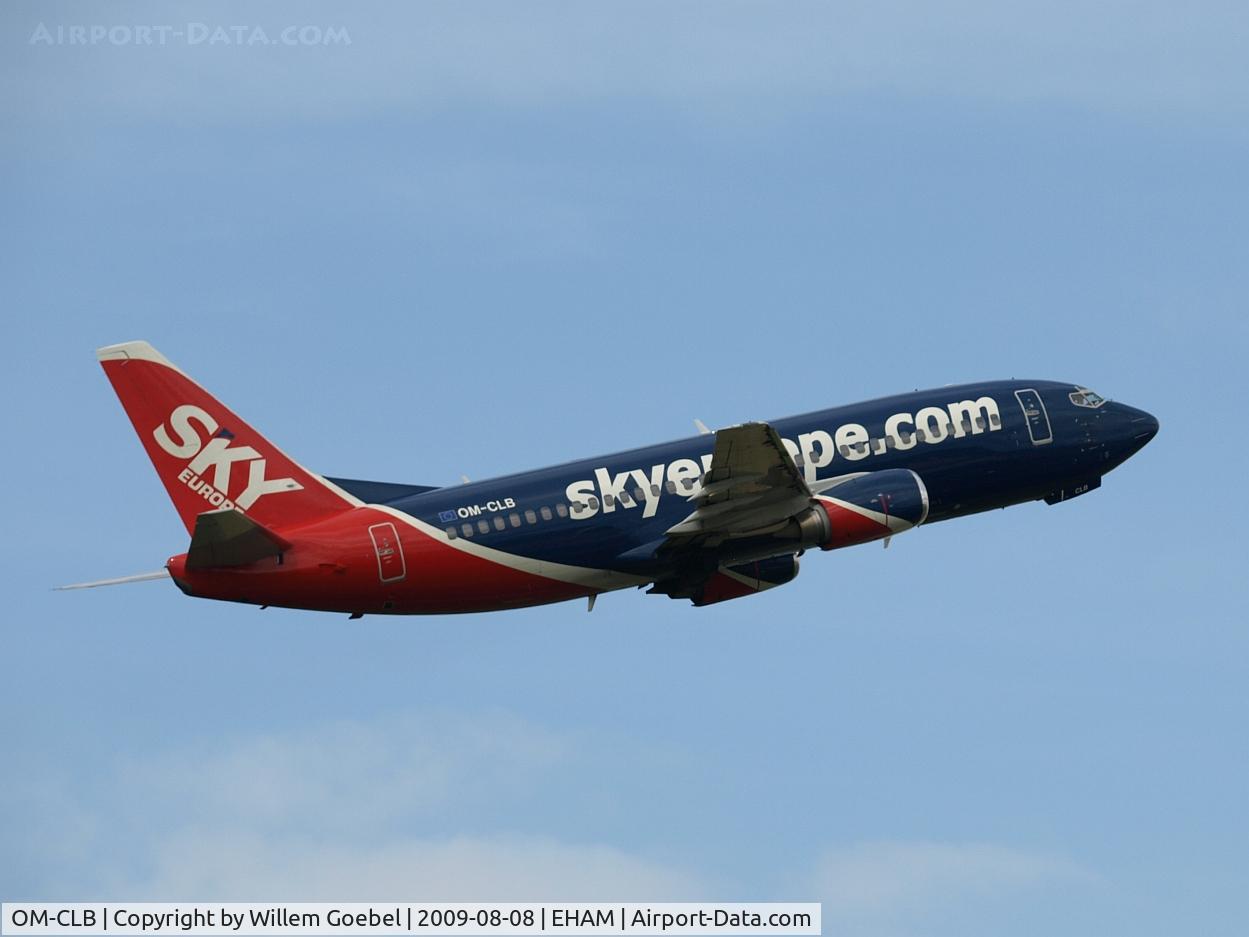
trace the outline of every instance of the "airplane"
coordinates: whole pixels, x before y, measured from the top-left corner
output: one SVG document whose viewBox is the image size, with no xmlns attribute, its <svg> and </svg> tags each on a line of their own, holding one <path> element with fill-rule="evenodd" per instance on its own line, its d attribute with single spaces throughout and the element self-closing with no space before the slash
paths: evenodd
<svg viewBox="0 0 1249 937">
<path fill-rule="evenodd" d="M 586 598 L 590 610 L 601 593 L 633 587 L 704 606 L 755 594 L 794 580 L 802 554 L 882 541 L 919 526 L 1034 500 L 1057 504 L 1099 488 L 1102 477 L 1150 442 L 1160 427 L 1153 415 L 1071 383 L 1015 380 L 945 386 L 766 422 L 748 422 L 711 432 L 697 420 L 697 436 L 482 481 L 439 487 L 327 477 L 298 464 L 144 341 L 102 347 L 96 354 L 190 536 L 189 547 L 153 573 L 64 587 L 79 588 L 168 577 L 188 596 L 251 604 L 362 615 L 485 612 Z"/>
</svg>

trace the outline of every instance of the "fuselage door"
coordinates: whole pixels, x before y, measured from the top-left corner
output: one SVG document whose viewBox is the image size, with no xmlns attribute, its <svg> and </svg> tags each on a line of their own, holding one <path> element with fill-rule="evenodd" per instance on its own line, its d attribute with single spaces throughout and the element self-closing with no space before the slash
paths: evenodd
<svg viewBox="0 0 1249 937">
<path fill-rule="evenodd" d="M 406 566 L 401 543 L 394 525 L 387 522 L 372 525 L 368 528 L 378 562 L 380 580 L 384 583 L 402 580 L 406 575 Z"/>
<path fill-rule="evenodd" d="M 1048 415 L 1040 395 L 1035 389 L 1021 389 L 1014 392 L 1023 412 L 1028 431 L 1033 445 L 1041 445 L 1053 442 L 1052 431 Z"/>
</svg>

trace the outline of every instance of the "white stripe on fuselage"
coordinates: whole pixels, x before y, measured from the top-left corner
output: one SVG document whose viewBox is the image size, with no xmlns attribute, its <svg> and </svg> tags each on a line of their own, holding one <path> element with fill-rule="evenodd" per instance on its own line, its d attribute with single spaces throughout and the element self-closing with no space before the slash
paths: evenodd
<svg viewBox="0 0 1249 937">
<path fill-rule="evenodd" d="M 618 572 L 611 570 L 567 565 L 515 554 L 489 547 L 479 542 L 464 538 L 450 538 L 444 531 L 400 510 L 386 505 L 373 504 L 367 506 L 391 516 L 417 531 L 440 543 L 485 560 L 526 573 L 598 591 L 608 591 L 641 585 L 652 581 L 648 578 Z"/>
</svg>

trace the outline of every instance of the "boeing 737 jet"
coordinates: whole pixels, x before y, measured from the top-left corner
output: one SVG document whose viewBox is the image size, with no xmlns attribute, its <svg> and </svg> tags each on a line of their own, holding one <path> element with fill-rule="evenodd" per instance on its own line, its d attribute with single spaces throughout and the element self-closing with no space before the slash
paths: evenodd
<svg viewBox="0 0 1249 937">
<path fill-rule="evenodd" d="M 805 550 L 827 551 L 892 537 L 918 526 L 1041 498 L 1051 505 L 1089 492 L 1158 433 L 1158 420 L 1142 410 L 1106 399 L 1084 387 L 1054 381 L 995 381 L 920 391 L 768 422 L 748 422 L 669 442 L 478 482 L 438 487 L 326 477 L 295 462 L 144 341 L 102 347 L 98 357 L 190 536 L 189 547 L 155 573 L 80 586 L 169 577 L 186 595 L 260 605 L 362 614 L 434 614 L 498 610 L 563 601 L 630 587 L 706 605 L 757 593 L 794 580 Z"/>
</svg>

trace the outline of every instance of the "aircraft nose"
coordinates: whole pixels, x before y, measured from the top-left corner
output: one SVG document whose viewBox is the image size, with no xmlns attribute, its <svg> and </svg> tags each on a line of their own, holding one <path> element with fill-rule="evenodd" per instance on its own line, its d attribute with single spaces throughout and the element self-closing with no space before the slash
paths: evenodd
<svg viewBox="0 0 1249 937">
<path fill-rule="evenodd" d="M 1159 421 L 1151 414 L 1143 410 L 1126 405 L 1121 405 L 1126 419 L 1128 431 L 1131 435 L 1132 441 L 1138 449 L 1152 440 L 1159 430 Z"/>
<path fill-rule="evenodd" d="M 1116 464 L 1130 457 L 1152 440 L 1159 430 L 1159 422 L 1154 416 L 1145 411 L 1128 405 L 1115 402 L 1111 404 L 1111 424 L 1107 427 L 1110 431 L 1105 440 L 1117 454 Z"/>
</svg>

